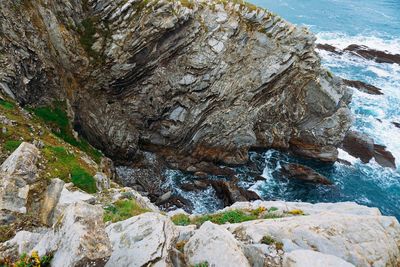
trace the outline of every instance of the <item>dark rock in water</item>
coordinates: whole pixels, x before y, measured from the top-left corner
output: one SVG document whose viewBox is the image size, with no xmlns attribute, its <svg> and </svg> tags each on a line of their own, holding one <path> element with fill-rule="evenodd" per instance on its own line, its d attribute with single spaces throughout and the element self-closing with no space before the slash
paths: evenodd
<svg viewBox="0 0 400 267">
<path fill-rule="evenodd" d="M 222 200 L 225 206 L 231 205 L 236 202 L 257 200 L 261 198 L 255 192 L 241 188 L 236 184 L 236 181 L 226 181 L 221 179 L 219 180 L 206 180 L 205 182 L 209 184 L 213 187 L 216 192 L 217 196 Z"/>
<path fill-rule="evenodd" d="M 395 159 L 391 152 L 386 150 L 386 147 L 384 146 L 375 144 L 374 147 L 374 156 L 377 163 L 384 167 L 388 167 L 394 169 L 396 169 Z"/>
<path fill-rule="evenodd" d="M 392 122 L 392 124 L 398 128 L 400 128 L 400 123 L 398 122 Z"/>
<path fill-rule="evenodd" d="M 332 185 L 332 182 L 329 180 L 324 176 L 318 173 L 311 168 L 308 167 L 300 164 L 286 164 L 282 166 L 282 171 L 281 169 L 282 174 L 283 174 L 289 178 L 299 179 L 300 180 L 313 183 L 327 185 Z"/>
<path fill-rule="evenodd" d="M 335 146 L 328 146 L 322 147 L 312 144 L 298 140 L 292 140 L 290 143 L 291 150 L 296 154 L 301 156 L 310 158 L 314 159 L 318 159 L 324 162 L 334 162 L 337 160 L 338 156 L 338 152 Z"/>
<path fill-rule="evenodd" d="M 206 178 L 208 176 L 206 172 L 202 172 L 200 171 L 193 174 L 196 176 L 202 178 Z"/>
<path fill-rule="evenodd" d="M 373 60 L 378 63 L 388 63 L 392 64 L 395 63 L 400 64 L 400 54 L 391 54 L 383 51 L 372 49 L 366 46 L 354 44 L 353 44 L 344 49 L 344 51 L 347 51 L 364 58 L 371 60 Z"/>
<path fill-rule="evenodd" d="M 208 184 L 202 181 L 195 180 L 194 182 L 193 182 L 198 189 L 205 190 L 208 186 Z"/>
<path fill-rule="evenodd" d="M 194 183 L 188 182 L 189 183 L 184 183 L 180 185 L 180 188 L 185 191 L 196 191 L 198 189 Z"/>
<path fill-rule="evenodd" d="M 383 95 L 381 89 L 370 84 L 360 81 L 343 79 L 344 84 L 351 87 L 355 88 L 361 91 L 369 94 L 378 95 Z"/>
<path fill-rule="evenodd" d="M 333 53 L 338 54 L 342 54 L 343 52 L 339 49 L 331 45 L 327 44 L 317 44 L 316 47 L 318 49 L 327 51 Z"/>
<path fill-rule="evenodd" d="M 354 157 L 359 158 L 363 161 L 361 162 L 367 163 L 373 158 L 374 154 L 374 140 L 365 134 L 350 130 L 347 134 L 344 140 L 342 145 L 344 150 Z"/>
<path fill-rule="evenodd" d="M 156 204 L 159 205 L 166 203 L 172 196 L 172 192 L 170 191 L 168 191 L 157 199 Z"/>
</svg>

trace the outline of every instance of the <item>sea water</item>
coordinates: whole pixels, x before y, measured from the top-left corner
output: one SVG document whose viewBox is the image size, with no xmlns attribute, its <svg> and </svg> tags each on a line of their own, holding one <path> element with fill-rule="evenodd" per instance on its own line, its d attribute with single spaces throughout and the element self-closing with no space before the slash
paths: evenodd
<svg viewBox="0 0 400 267">
<path fill-rule="evenodd" d="M 358 203 L 379 208 L 383 214 L 400 217 L 400 129 L 395 127 L 392 122 L 400 122 L 400 66 L 396 64 L 381 64 L 346 54 L 340 55 L 333 55 L 324 51 L 319 51 L 324 66 L 340 77 L 367 82 L 382 89 L 384 95 L 380 96 L 370 95 L 354 90 L 351 108 L 356 119 L 353 129 L 363 132 L 374 138 L 375 142 L 386 146 L 396 158 L 397 170 L 393 170 L 379 166 L 375 161 L 364 164 L 340 150 L 340 157 L 352 162 L 354 166 L 349 166 L 339 163 L 332 166 L 328 166 L 289 157 L 285 154 L 277 151 L 269 151 L 263 154 L 265 165 L 263 175 L 267 180 L 251 186 L 260 193 L 263 198 L 316 202 L 354 201 Z M 329 44 L 342 49 L 351 44 L 365 45 L 371 48 L 388 52 L 394 54 L 400 54 L 400 0 L 251 0 L 251 2 L 278 14 L 287 20 L 295 24 L 307 27 L 316 34 L 318 43 Z M 293 181 L 286 180 L 279 177 L 279 167 L 284 162 L 301 162 L 314 168 L 334 182 L 336 186 L 324 186 L 308 185 Z"/>
<path fill-rule="evenodd" d="M 379 208 L 383 214 L 395 216 L 400 219 L 400 167 L 396 170 L 381 167 L 373 160 L 366 165 L 341 150 L 339 154 L 341 158 L 351 162 L 352 166 L 339 163 L 332 165 L 321 164 L 317 162 L 294 157 L 276 150 L 270 150 L 264 153 L 251 152 L 250 157 L 258 172 L 267 180 L 255 182 L 253 169 L 245 167 L 237 168 L 241 186 L 255 190 L 263 199 L 270 200 L 304 201 L 309 202 L 327 202 L 354 201 L 361 204 Z M 351 44 L 365 45 L 371 48 L 385 51 L 395 54 L 400 54 L 400 0 L 249 0 L 255 4 L 265 8 L 300 26 L 307 27 L 316 34 L 318 43 L 330 44 L 339 48 L 344 48 Z M 382 64 L 348 55 L 332 55 L 323 51 L 319 51 L 324 66 L 340 77 L 367 82 L 382 89 L 385 95 L 379 96 L 370 95 L 354 90 L 351 108 L 356 119 L 353 128 L 374 138 L 375 142 L 386 146 L 396 158 L 396 164 L 400 166 L 400 129 L 395 127 L 391 122 L 400 122 L 400 66 L 396 64 Z M 205 192 L 185 192 L 179 189 L 179 184 L 196 178 L 176 171 L 168 171 L 169 182 L 165 185 L 192 202 L 194 211 L 199 213 L 212 212 L 222 207 L 222 203 L 216 197 L 215 193 L 211 187 Z M 332 186 L 314 185 L 284 178 L 280 173 L 281 165 L 288 162 L 301 163 L 313 168 L 330 179 L 335 184 Z"/>
</svg>

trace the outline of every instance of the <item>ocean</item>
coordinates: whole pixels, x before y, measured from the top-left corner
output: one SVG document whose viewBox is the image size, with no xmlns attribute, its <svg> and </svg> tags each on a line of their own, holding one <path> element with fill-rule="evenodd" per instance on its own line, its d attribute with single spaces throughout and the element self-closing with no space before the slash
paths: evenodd
<svg viewBox="0 0 400 267">
<path fill-rule="evenodd" d="M 319 51 L 324 66 L 336 75 L 347 79 L 364 81 L 382 89 L 383 95 L 370 95 L 355 90 L 351 106 L 355 119 L 353 129 L 365 133 L 374 138 L 375 143 L 387 146 L 396 158 L 397 170 L 381 167 L 373 160 L 367 165 L 341 151 L 340 157 L 354 164 L 350 166 L 339 163 L 329 165 L 294 157 L 280 151 L 270 150 L 263 153 L 251 152 L 250 157 L 266 181 L 255 181 L 250 174 L 251 170 L 245 167 L 237 168 L 242 187 L 254 189 L 264 200 L 277 200 L 314 202 L 330 202 L 353 201 L 365 205 L 379 208 L 383 214 L 395 216 L 400 220 L 400 130 L 391 122 L 400 122 L 400 66 L 396 64 L 381 64 L 346 54 L 340 55 L 332 55 L 327 52 Z M 290 22 L 300 26 L 308 27 L 317 37 L 317 43 L 330 44 L 339 48 L 344 48 L 351 44 L 365 45 L 371 48 L 382 50 L 395 54 L 400 54 L 400 0 L 250 0 L 250 2 L 274 12 Z M 202 192 L 185 192 L 179 188 L 179 184 L 195 178 L 177 171 L 172 170 L 168 172 L 169 179 L 165 186 L 174 189 L 175 193 L 184 197 L 192 202 L 195 213 L 212 212 L 222 207 L 222 203 L 218 200 L 212 188 Z M 287 162 L 295 162 L 307 165 L 329 178 L 334 184 L 333 186 L 312 185 L 284 178 L 279 174 L 280 166 Z"/>
<path fill-rule="evenodd" d="M 394 126 L 392 122 L 400 122 L 400 66 L 396 64 L 382 64 L 346 54 L 342 55 L 333 55 L 320 50 L 323 65 L 336 75 L 347 79 L 364 81 L 382 89 L 383 95 L 369 95 L 355 90 L 353 96 L 351 107 L 356 119 L 353 129 L 367 134 L 373 138 L 377 144 L 385 145 L 392 153 L 396 159 L 397 170 L 393 170 L 379 166 L 375 161 L 365 164 L 344 154 L 340 156 L 354 163 L 351 167 L 337 162 L 334 166 L 320 165 L 314 162 L 306 162 L 335 183 L 334 187 L 304 185 L 277 177 L 277 171 L 282 162 L 300 162 L 304 160 L 289 157 L 283 153 L 276 151 L 269 151 L 263 154 L 265 165 L 263 176 L 268 179 L 251 187 L 256 190 L 266 199 L 278 199 L 314 202 L 327 202 L 352 201 L 369 206 L 378 207 L 383 214 L 395 216 L 400 220 L 400 129 Z M 400 0 L 256 0 L 249 1 L 267 9 L 281 16 L 292 23 L 309 28 L 317 37 L 317 43 L 330 44 L 339 48 L 344 48 L 351 44 L 365 45 L 371 48 L 388 52 L 394 54 L 400 54 Z"/>
</svg>

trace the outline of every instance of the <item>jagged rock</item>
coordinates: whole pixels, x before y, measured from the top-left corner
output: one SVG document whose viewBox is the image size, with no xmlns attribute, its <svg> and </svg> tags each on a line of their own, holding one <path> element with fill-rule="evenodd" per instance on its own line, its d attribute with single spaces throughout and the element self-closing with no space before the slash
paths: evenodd
<svg viewBox="0 0 400 267">
<path fill-rule="evenodd" d="M 0 245 L 0 259 L 8 257 L 14 259 L 18 259 L 21 255 L 25 253 L 29 253 L 39 242 L 41 238 L 45 235 L 46 231 L 45 229 L 44 231 L 36 233 L 31 232 L 27 231 L 20 231 L 11 239 L 1 244 Z"/>
<path fill-rule="evenodd" d="M 57 205 L 61 195 L 61 193 L 64 187 L 65 182 L 57 178 L 56 179 L 52 179 L 50 184 L 47 188 L 44 194 L 41 206 L 40 217 L 40 219 L 43 224 L 50 225 L 52 224 L 53 220 L 54 211 Z"/>
<path fill-rule="evenodd" d="M 337 157 L 336 149 L 340 144 L 351 123 L 351 113 L 347 106 L 349 94 L 340 79 L 327 74 L 321 67 L 320 59 L 314 50 L 315 37 L 305 29 L 293 25 L 265 10 L 230 1 L 223 4 L 217 4 L 195 0 L 188 5 L 184 0 L 165 1 L 151 0 L 142 5 L 134 1 L 95 0 L 89 1 L 67 0 L 50 5 L 37 1 L 25 4 L 4 2 L 0 14 L 1 32 L 9 36 L 0 43 L 5 64 L 0 64 L 0 84 L 11 92 L 21 104 L 36 104 L 49 103 L 53 99 L 67 99 L 73 109 L 74 125 L 91 143 L 105 151 L 108 156 L 124 161 L 130 161 L 139 157 L 142 149 L 156 152 L 173 161 L 177 154 L 182 156 L 177 166 L 185 165 L 189 155 L 196 162 L 206 161 L 238 164 L 247 163 L 249 149 L 253 147 L 290 149 L 301 154 L 327 161 L 335 161 Z M 94 43 L 79 42 L 89 39 Z M 90 25 L 91 31 L 85 30 Z"/>
<path fill-rule="evenodd" d="M 103 173 L 98 172 L 93 178 L 95 179 L 96 183 L 96 187 L 100 192 L 104 190 L 106 190 L 110 188 L 110 178 Z"/>
<path fill-rule="evenodd" d="M 227 181 L 220 179 L 216 180 L 204 180 L 203 182 L 209 184 L 213 187 L 216 192 L 218 198 L 222 200 L 225 206 L 231 205 L 236 202 L 256 200 L 261 198 L 254 191 L 248 190 L 242 188 L 237 185 L 237 181 Z"/>
<path fill-rule="evenodd" d="M 324 254 L 319 252 L 308 250 L 295 250 L 295 251 L 285 254 L 282 267 L 309 267 L 313 266 L 318 267 L 316 266 L 333 267 L 354 267 L 354 265 L 347 262 L 339 258 L 332 255 Z"/>
<path fill-rule="evenodd" d="M 113 180 L 116 178 L 116 170 L 114 164 L 112 160 L 106 157 L 102 157 L 100 164 L 100 168 L 101 172 L 105 174 L 108 179 Z"/>
<path fill-rule="evenodd" d="M 378 50 L 372 49 L 364 45 L 352 44 L 342 50 L 331 45 L 327 44 L 317 44 L 316 48 L 340 55 L 346 52 L 352 53 L 354 55 L 370 60 L 372 60 L 378 63 L 387 63 L 391 64 L 395 63 L 400 64 L 400 54 L 391 54 L 387 52 Z"/>
<path fill-rule="evenodd" d="M 343 79 L 344 84 L 351 87 L 355 88 L 363 92 L 374 95 L 383 95 L 382 90 L 379 88 L 367 83 L 360 81 Z"/>
<path fill-rule="evenodd" d="M 347 134 L 343 142 L 343 149 L 351 155 L 355 157 L 359 158 L 365 163 L 367 163 L 373 158 L 374 154 L 374 143 L 373 139 L 369 137 L 365 134 L 351 130 Z"/>
<path fill-rule="evenodd" d="M 40 152 L 34 145 L 24 142 L 6 159 L 6 161 L 0 166 L 0 209 L 24 213 L 26 212 L 26 207 L 30 186 L 37 181 L 37 162 L 40 156 Z"/>
<path fill-rule="evenodd" d="M 39 252 L 39 255 L 44 255 L 48 253 L 54 253 L 51 265 L 59 267 L 86 266 L 104 266 L 111 254 L 111 250 L 110 241 L 105 231 L 105 226 L 103 220 L 103 211 L 102 207 L 92 205 L 82 202 L 78 202 L 68 206 L 51 231 L 46 234 L 33 249 Z"/>
<path fill-rule="evenodd" d="M 392 124 L 398 128 L 400 128 L 400 123 L 398 122 L 392 122 Z"/>
<path fill-rule="evenodd" d="M 106 266 L 110 267 L 119 266 L 146 266 L 150 265 L 159 266 L 169 266 L 170 261 L 168 252 L 171 250 L 178 233 L 172 223 L 167 217 L 157 213 L 145 213 L 138 216 L 130 218 L 130 219 L 112 224 L 106 228 L 107 233 L 110 238 L 113 250 L 112 254 Z"/>
<path fill-rule="evenodd" d="M 332 185 L 332 182 L 324 176 L 318 173 L 312 169 L 306 166 L 299 164 L 285 164 L 283 165 L 282 166 L 282 173 L 286 176 L 290 178 L 298 179 L 303 181 L 326 185 Z"/>
<path fill-rule="evenodd" d="M 378 63 L 389 63 L 391 64 L 395 63 L 400 64 L 400 54 L 391 54 L 386 52 L 373 49 L 363 45 L 352 44 L 343 50 L 347 51 L 359 56 L 367 59 L 376 61 Z"/>
<path fill-rule="evenodd" d="M 384 167 L 388 167 L 394 169 L 396 169 L 396 166 L 395 159 L 391 152 L 386 150 L 386 147 L 384 146 L 375 144 L 374 147 L 374 157 L 377 163 Z"/>
<path fill-rule="evenodd" d="M 205 222 L 200 228 L 189 240 L 185 245 L 184 250 L 187 264 L 194 265 L 206 262 L 211 266 L 229 266 L 233 267 L 237 266 L 239 267 L 251 266 L 243 253 L 238 242 L 233 235 L 220 226 L 214 224 L 210 222 Z"/>
<path fill-rule="evenodd" d="M 264 236 L 268 235 L 281 242 L 289 241 L 294 249 L 301 249 L 312 250 L 336 256 L 357 266 L 397 266 L 400 255 L 399 245 L 400 239 L 400 225 L 394 217 L 386 217 L 379 215 L 360 215 L 339 213 L 321 210 L 318 214 L 295 217 L 288 217 L 279 219 L 245 222 L 238 225 L 233 224 L 224 226 L 231 232 L 238 236 L 243 240 L 259 243 Z M 288 249 L 284 245 L 284 250 Z"/>
</svg>

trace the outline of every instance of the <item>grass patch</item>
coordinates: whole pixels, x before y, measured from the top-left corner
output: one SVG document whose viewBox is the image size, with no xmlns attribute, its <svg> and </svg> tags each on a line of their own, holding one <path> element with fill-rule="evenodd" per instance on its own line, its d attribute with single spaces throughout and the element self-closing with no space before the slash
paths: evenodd
<svg viewBox="0 0 400 267">
<path fill-rule="evenodd" d="M 261 238 L 261 242 L 262 244 L 271 245 L 275 245 L 276 250 L 282 250 L 284 245 L 283 244 L 282 242 L 276 241 L 273 237 L 266 235 L 267 236 L 263 236 L 262 240 Z"/>
<path fill-rule="evenodd" d="M 47 167 L 50 172 L 50 177 L 58 177 L 63 180 L 67 181 L 71 180 L 75 186 L 89 193 L 93 193 L 97 192 L 95 180 L 89 172 L 83 168 L 81 163 L 76 156 L 65 149 L 65 147 L 57 146 L 58 147 L 48 146 L 43 149 L 43 153 L 45 157 L 48 161 Z"/>
<path fill-rule="evenodd" d="M 0 106 L 4 108 L 4 109 L 11 110 L 15 108 L 15 105 L 13 103 L 0 99 Z"/>
<path fill-rule="evenodd" d="M 209 266 L 208 262 L 204 262 L 196 264 L 195 263 L 194 267 L 208 267 Z"/>
<path fill-rule="evenodd" d="M 186 226 L 190 224 L 191 222 L 189 216 L 185 214 L 179 214 L 172 216 L 171 219 L 174 224 L 180 226 Z"/>
<path fill-rule="evenodd" d="M 72 131 L 67 114 L 65 111 L 65 103 L 61 102 L 56 102 L 54 107 L 42 107 L 36 108 L 32 110 L 34 114 L 50 126 L 52 130 L 53 134 L 62 139 L 66 142 L 74 146 L 87 153 L 95 162 L 100 163 L 102 155 L 102 153 L 96 149 L 91 146 L 87 141 L 82 138 L 80 140 L 76 140 L 72 133 Z"/>
<path fill-rule="evenodd" d="M 148 209 L 145 209 L 139 205 L 138 205 L 136 201 L 132 199 L 126 199 L 122 200 L 119 200 L 114 203 L 109 205 L 104 208 L 105 211 L 104 216 L 104 222 L 106 222 L 110 221 L 113 223 L 120 221 L 122 221 L 149 211 Z"/>
<path fill-rule="evenodd" d="M 273 208 L 269 209 L 269 210 L 264 207 L 260 207 L 252 210 L 232 210 L 219 213 L 202 215 L 196 217 L 192 219 L 186 214 L 178 214 L 171 217 L 172 222 L 176 225 L 184 226 L 194 224 L 198 226 L 202 225 L 205 221 L 210 221 L 216 224 L 235 223 L 239 223 L 247 221 L 255 220 L 260 219 L 275 219 L 284 217 L 285 216 L 279 213 L 273 213 L 279 209 Z"/>
<path fill-rule="evenodd" d="M 19 147 L 22 142 L 23 141 L 15 140 L 9 140 L 4 143 L 4 147 L 7 151 L 12 152 L 13 152 Z"/>
</svg>

